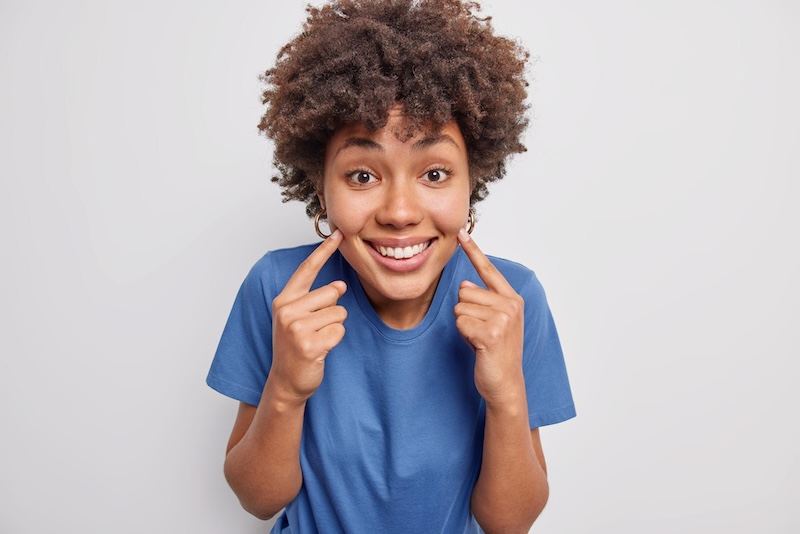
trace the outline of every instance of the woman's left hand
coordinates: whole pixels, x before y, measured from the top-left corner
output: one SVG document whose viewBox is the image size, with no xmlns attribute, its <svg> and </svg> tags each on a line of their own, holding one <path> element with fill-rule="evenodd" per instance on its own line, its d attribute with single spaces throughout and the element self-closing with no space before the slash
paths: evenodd
<svg viewBox="0 0 800 534">
<path fill-rule="evenodd" d="M 520 394 L 524 395 L 524 380 L 522 370 L 522 360 L 524 325 L 524 301 L 465 231 L 461 230 L 458 237 L 460 244 L 488 289 L 484 289 L 469 281 L 462 281 L 459 291 L 459 302 L 454 308 L 457 328 L 466 341 L 472 346 L 476 354 L 474 377 L 476 388 L 487 403 L 512 402 L 519 399 Z"/>
</svg>

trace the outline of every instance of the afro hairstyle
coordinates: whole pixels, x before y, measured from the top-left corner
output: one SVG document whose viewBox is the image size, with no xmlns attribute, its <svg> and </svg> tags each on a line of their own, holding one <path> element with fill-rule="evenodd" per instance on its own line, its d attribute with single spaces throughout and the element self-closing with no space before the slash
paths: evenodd
<svg viewBox="0 0 800 534">
<path fill-rule="evenodd" d="M 284 201 L 297 200 L 305 202 L 307 215 L 313 216 L 322 209 L 316 194 L 323 173 L 325 146 L 333 134 L 342 124 L 362 124 L 372 131 L 385 127 L 391 107 L 402 106 L 405 128 L 397 137 L 411 138 L 417 130 L 435 131 L 451 120 L 456 121 L 465 139 L 472 187 L 471 205 L 488 195 L 487 184 L 505 176 L 505 162 L 510 155 L 526 151 L 520 138 L 527 125 L 525 66 L 529 53 L 515 41 L 494 34 L 490 17 L 479 17 L 480 4 L 455 0 L 333 0 L 320 7 L 308 6 L 303 30 L 279 51 L 275 65 L 260 77 L 265 84 L 261 102 L 268 107 L 257 128 L 274 142 L 274 164 L 277 174 L 271 179 L 281 187 Z"/>
</svg>

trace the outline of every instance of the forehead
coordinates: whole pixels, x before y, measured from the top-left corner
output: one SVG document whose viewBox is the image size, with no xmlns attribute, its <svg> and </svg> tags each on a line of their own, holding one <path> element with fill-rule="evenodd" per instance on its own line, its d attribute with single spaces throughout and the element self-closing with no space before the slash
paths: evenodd
<svg viewBox="0 0 800 534">
<path fill-rule="evenodd" d="M 423 127 L 410 131 L 401 113 L 390 113 L 387 123 L 384 127 L 373 130 L 362 124 L 346 124 L 337 129 L 327 144 L 326 151 L 331 156 L 331 151 L 336 152 L 354 146 L 369 149 L 380 149 L 390 146 L 405 145 L 413 149 L 424 149 L 440 145 L 445 146 L 449 145 L 454 148 L 466 151 L 466 145 L 458 124 L 454 121 L 449 121 L 438 129 Z"/>
</svg>

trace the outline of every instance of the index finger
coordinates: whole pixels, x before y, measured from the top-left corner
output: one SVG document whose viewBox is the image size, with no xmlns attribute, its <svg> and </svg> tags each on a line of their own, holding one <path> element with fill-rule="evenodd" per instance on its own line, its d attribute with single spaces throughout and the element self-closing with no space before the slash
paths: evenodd
<svg viewBox="0 0 800 534">
<path fill-rule="evenodd" d="M 459 231 L 458 238 L 462 248 L 475 268 L 480 278 L 486 285 L 488 289 L 502 295 L 516 295 L 515 291 L 502 274 L 491 262 L 480 249 L 468 233 L 463 228 Z"/>
<path fill-rule="evenodd" d="M 321 268 L 337 249 L 343 238 L 341 232 L 337 229 L 327 238 L 304 260 L 301 263 L 292 275 L 284 288 L 284 292 L 297 295 L 308 293 Z"/>
</svg>

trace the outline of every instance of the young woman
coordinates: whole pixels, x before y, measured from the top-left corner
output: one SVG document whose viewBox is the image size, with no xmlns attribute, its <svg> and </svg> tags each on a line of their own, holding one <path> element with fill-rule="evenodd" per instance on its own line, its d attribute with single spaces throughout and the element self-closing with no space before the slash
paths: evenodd
<svg viewBox="0 0 800 534">
<path fill-rule="evenodd" d="M 302 32 L 281 50 L 276 65 L 264 75 L 266 112 L 259 127 L 275 144 L 276 179 L 287 198 L 304 201 L 324 242 L 267 253 L 250 271 L 236 299 L 208 377 L 208 385 L 241 402 L 225 458 L 225 476 L 246 510 L 265 519 L 286 508 L 272 532 L 310 533 L 475 532 L 527 532 L 548 499 L 548 482 L 538 428 L 573 417 L 575 413 L 558 337 L 541 285 L 529 269 L 509 261 L 485 256 L 469 234 L 476 221 L 472 206 L 487 194 L 486 183 L 504 177 L 507 156 L 524 150 L 519 138 L 526 125 L 524 65 L 527 55 L 515 42 L 495 35 L 488 19 L 477 17 L 478 4 L 451 0 L 335 0 L 321 8 L 311 8 Z M 332 233 L 321 232 L 324 220 Z"/>
</svg>

